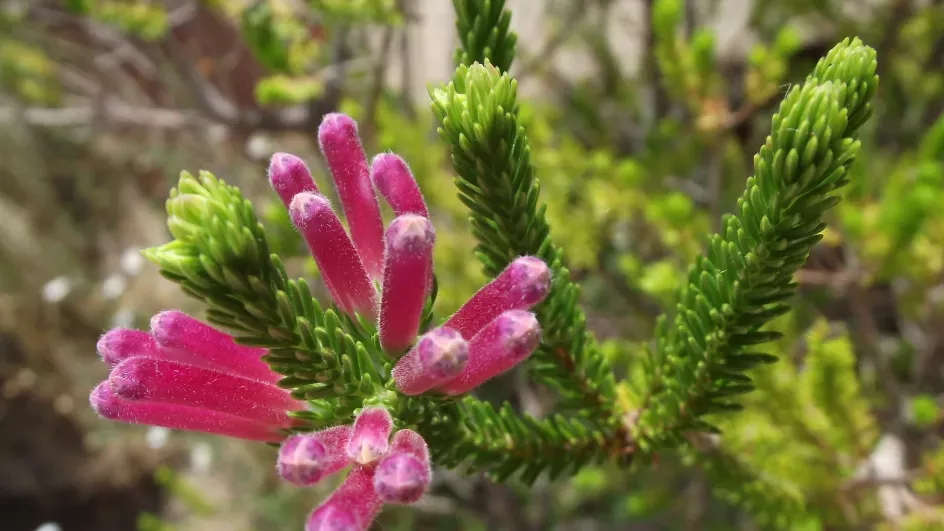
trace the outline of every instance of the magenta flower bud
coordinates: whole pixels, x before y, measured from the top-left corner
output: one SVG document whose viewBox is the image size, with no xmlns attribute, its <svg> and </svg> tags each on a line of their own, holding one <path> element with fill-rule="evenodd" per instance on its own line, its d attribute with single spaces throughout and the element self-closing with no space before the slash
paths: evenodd
<svg viewBox="0 0 944 531">
<path fill-rule="evenodd" d="M 429 218 L 425 201 L 413 176 L 405 161 L 394 153 L 383 153 L 374 157 L 370 169 L 370 177 L 373 184 L 391 207 L 397 217 L 406 214 L 414 214 Z"/>
<path fill-rule="evenodd" d="M 324 116 L 318 132 L 319 143 L 334 180 L 346 219 L 351 233 L 351 237 L 368 273 L 374 278 L 380 278 L 382 274 L 383 260 L 383 225 L 378 204 L 371 185 L 366 157 L 359 139 L 356 123 L 348 116 L 336 112 Z"/>
<path fill-rule="evenodd" d="M 350 462 L 345 451 L 352 432 L 352 427 L 348 425 L 329 428 L 318 432 L 290 436 L 284 441 L 280 449 L 277 464 L 277 470 L 280 477 L 290 483 L 300 486 L 314 485 L 322 479 L 344 468 Z"/>
<path fill-rule="evenodd" d="M 90 394 L 90 406 L 103 418 L 131 423 L 165 427 L 172 429 L 200 432 L 256 441 L 275 442 L 282 440 L 284 436 L 279 426 L 245 418 L 209 410 L 160 402 L 124 400 L 113 392 L 107 380 L 98 385 Z"/>
<path fill-rule="evenodd" d="M 310 514 L 305 527 L 305 531 L 366 531 L 380 510 L 382 505 L 373 488 L 374 469 L 370 467 L 354 467 L 340 486 L 318 507 Z"/>
<path fill-rule="evenodd" d="M 534 257 L 524 256 L 514 260 L 494 279 L 480 290 L 443 324 L 458 331 L 467 339 L 472 337 L 503 312 L 510 310 L 527 310 L 544 300 L 550 290 L 550 271 L 544 262 Z"/>
<path fill-rule="evenodd" d="M 152 334 L 158 345 L 168 350 L 184 351 L 171 356 L 164 357 L 231 373 L 263 382 L 276 382 L 280 377 L 260 358 L 267 353 L 265 349 L 249 347 L 236 344 L 230 336 L 180 311 L 172 310 L 158 313 L 151 318 L 150 325 Z"/>
<path fill-rule="evenodd" d="M 109 331 L 102 336 L 97 343 L 97 351 L 105 363 L 114 366 L 128 358 L 137 356 L 155 358 L 161 355 L 159 347 L 152 336 L 144 331 L 122 328 L 117 328 Z"/>
<path fill-rule="evenodd" d="M 350 507 L 346 507 L 340 502 L 335 500 L 331 503 L 324 504 L 313 511 L 305 525 L 305 531 L 366 531 L 370 526 L 362 526 L 358 521 L 357 517 Z"/>
<path fill-rule="evenodd" d="M 469 343 L 469 360 L 465 368 L 459 376 L 436 389 L 451 396 L 466 393 L 486 381 L 514 367 L 530 355 L 540 342 L 540 326 L 533 313 L 521 310 L 511 310 L 501 314 L 473 337 Z"/>
<path fill-rule="evenodd" d="M 382 502 L 396 504 L 409 504 L 418 501 L 426 491 L 430 483 L 430 470 L 428 465 L 407 452 L 398 452 L 389 455 L 380 461 L 376 469 L 373 483 L 376 494 Z"/>
<path fill-rule="evenodd" d="M 390 454 L 381 460 L 376 469 L 374 480 L 374 489 L 380 499 L 386 503 L 407 504 L 416 502 L 429 487 L 431 475 L 428 446 L 420 434 L 412 430 L 406 429 L 397 431 L 392 438 Z"/>
<path fill-rule="evenodd" d="M 356 312 L 369 319 L 376 318 L 375 291 L 364 267 L 352 243 L 327 199 L 321 195 L 305 192 L 295 196 L 291 204 L 290 213 L 293 222 L 305 238 L 333 299 L 342 311 L 351 315 Z"/>
<path fill-rule="evenodd" d="M 431 330 L 421 337 L 414 348 L 399 360 L 392 371 L 392 375 L 399 391 L 407 396 L 420 394 L 458 376 L 464 368 L 468 359 L 468 344 L 457 331 L 444 327 Z"/>
<path fill-rule="evenodd" d="M 381 347 L 387 352 L 398 353 L 411 345 L 415 339 L 420 323 L 427 293 L 426 289 L 431 270 L 433 246 L 435 241 L 435 231 L 427 218 L 413 214 L 405 214 L 396 218 L 387 229 L 385 237 L 386 251 L 381 301 L 379 329 Z"/>
<path fill-rule="evenodd" d="M 302 192 L 318 193 L 317 187 L 305 163 L 299 157 L 285 153 L 275 153 L 271 158 L 268 170 L 269 183 L 279 196 L 287 209 L 295 195 Z"/>
<path fill-rule="evenodd" d="M 288 426 L 290 422 L 287 412 L 304 409 L 304 403 L 292 398 L 288 391 L 271 384 L 227 373 L 174 361 L 135 357 L 123 361 L 112 370 L 108 380 L 115 394 L 126 400 L 144 400 L 206 409 L 280 426 Z"/>
<path fill-rule="evenodd" d="M 386 454 L 389 448 L 389 438 L 393 424 L 391 416 L 385 408 L 377 408 L 366 408 L 358 415 L 353 426 L 353 431 L 347 447 L 347 454 L 349 459 L 361 465 L 371 465 Z"/>
</svg>

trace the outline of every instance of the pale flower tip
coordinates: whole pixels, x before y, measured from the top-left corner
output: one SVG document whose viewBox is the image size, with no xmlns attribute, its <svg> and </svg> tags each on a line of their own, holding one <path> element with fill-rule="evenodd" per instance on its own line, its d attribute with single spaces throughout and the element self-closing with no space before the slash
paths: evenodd
<svg viewBox="0 0 944 531">
<path fill-rule="evenodd" d="M 370 164 L 372 170 L 377 170 L 370 175 L 375 184 L 377 184 L 377 179 L 383 179 L 391 170 L 398 171 L 402 169 L 407 169 L 406 163 L 401 157 L 394 153 L 390 152 L 376 154 Z"/>
<path fill-rule="evenodd" d="M 324 464 L 328 457 L 328 450 L 324 444 L 316 438 L 309 435 L 295 435 L 286 439 L 280 449 L 277 461 L 277 471 L 280 477 L 290 483 L 300 486 L 309 486 L 315 484 L 325 476 Z"/>
<path fill-rule="evenodd" d="M 353 461 L 361 465 L 368 465 L 374 463 L 386 454 L 389 448 L 389 438 L 393 425 L 392 418 L 387 410 L 382 408 L 367 408 L 362 411 L 355 421 L 351 438 L 348 444 L 348 457 Z"/>
<path fill-rule="evenodd" d="M 268 170 L 268 176 L 270 184 L 277 193 L 284 204 L 288 206 L 296 194 L 303 192 L 318 192 L 317 188 L 306 164 L 299 157 L 286 153 L 279 152 L 272 156 Z"/>
<path fill-rule="evenodd" d="M 329 503 L 315 509 L 308 519 L 305 526 L 305 531 L 364 531 L 367 529 L 358 523 L 357 519 L 353 512 L 340 506 L 337 502 Z"/>
<path fill-rule="evenodd" d="M 92 409 L 100 416 L 104 418 L 115 418 L 117 415 L 117 410 L 120 406 L 120 400 L 112 391 L 107 380 L 97 385 L 90 394 L 89 402 Z"/>
<path fill-rule="evenodd" d="M 327 210 L 334 214 L 329 200 L 322 195 L 310 192 L 302 192 L 295 195 L 292 200 L 289 207 L 291 218 L 294 224 L 298 227 L 305 225 L 320 214 Z"/>
<path fill-rule="evenodd" d="M 401 429 L 394 434 L 391 441 L 391 452 L 405 452 L 415 457 L 425 463 L 429 463 L 429 451 L 428 446 L 425 440 L 418 432 L 408 429 Z"/>
<path fill-rule="evenodd" d="M 150 329 L 153 336 L 157 342 L 163 345 L 175 346 L 175 338 L 188 331 L 186 327 L 197 320 L 183 312 L 178 310 L 166 310 L 153 315 L 150 321 Z"/>
<path fill-rule="evenodd" d="M 387 252 L 403 252 L 412 254 L 429 253 L 435 242 L 435 231 L 430 221 L 425 217 L 414 214 L 404 214 L 393 220 L 386 231 Z"/>
<path fill-rule="evenodd" d="M 152 355 L 154 348 L 154 339 L 144 331 L 124 328 L 117 328 L 109 331 L 102 336 L 97 343 L 96 350 L 104 362 L 112 366 L 116 365 L 128 358 L 137 355 Z"/>
<path fill-rule="evenodd" d="M 379 499 L 385 503 L 398 504 L 410 504 L 418 501 L 429 487 L 431 474 L 428 464 L 408 453 L 401 452 L 389 455 L 378 464 L 373 480 L 374 490 Z"/>
<path fill-rule="evenodd" d="M 440 380 L 457 376 L 464 368 L 468 360 L 468 343 L 457 331 L 444 327 L 440 327 L 423 335 L 417 345 L 417 349 L 421 370 L 433 379 Z"/>
<path fill-rule="evenodd" d="M 119 397 L 128 400 L 135 400 L 147 398 L 148 388 L 141 384 L 142 379 L 148 376 L 140 373 L 147 371 L 149 367 L 148 360 L 141 358 L 130 358 L 120 363 L 113 368 L 107 379 L 113 393 Z M 146 363 L 140 363 L 142 361 Z"/>
<path fill-rule="evenodd" d="M 348 140 L 352 138 L 357 138 L 358 132 L 356 122 L 350 117 L 342 113 L 327 113 L 323 118 L 318 131 L 318 137 L 323 149 L 325 143 Z"/>
<path fill-rule="evenodd" d="M 498 319 L 499 336 L 504 348 L 509 356 L 518 361 L 530 355 L 540 342 L 541 336 L 541 327 L 534 313 L 522 310 L 510 310 L 503 313 Z"/>
<path fill-rule="evenodd" d="M 550 270 L 545 262 L 535 257 L 529 256 L 524 256 L 516 259 L 509 266 L 510 272 L 521 293 L 522 302 L 529 306 L 533 306 L 545 299 L 550 289 L 550 281 L 551 277 Z"/>
</svg>

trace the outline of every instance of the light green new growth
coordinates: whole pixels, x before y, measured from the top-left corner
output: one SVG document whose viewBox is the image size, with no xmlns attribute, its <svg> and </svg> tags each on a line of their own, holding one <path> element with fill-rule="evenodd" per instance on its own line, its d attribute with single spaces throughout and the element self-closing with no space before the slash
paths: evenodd
<svg viewBox="0 0 944 531">
<path fill-rule="evenodd" d="M 684 430 L 714 430 L 702 415 L 741 408 L 733 397 L 753 390 L 750 378 L 744 374 L 748 368 L 776 359 L 755 349 L 761 344 L 779 337 L 776 332 L 760 330 L 765 323 L 790 309 L 784 302 L 793 295 L 796 285 L 792 278 L 825 228 L 822 215 L 841 200 L 834 192 L 848 182 L 844 174 L 860 146 L 854 135 L 871 113 L 869 101 L 877 84 L 875 52 L 857 40 L 845 41 L 833 49 L 818 65 L 803 85 L 792 88 L 772 121 L 772 133 L 755 158 L 755 175 L 748 179 L 745 194 L 738 201 L 738 214 L 724 218 L 724 232 L 710 238 L 707 255 L 699 259 L 690 270 L 687 285 L 682 288 L 674 315 L 661 321 L 650 361 L 647 399 L 640 406 L 639 419 L 633 434 L 640 446 L 653 447 L 677 444 Z"/>
</svg>

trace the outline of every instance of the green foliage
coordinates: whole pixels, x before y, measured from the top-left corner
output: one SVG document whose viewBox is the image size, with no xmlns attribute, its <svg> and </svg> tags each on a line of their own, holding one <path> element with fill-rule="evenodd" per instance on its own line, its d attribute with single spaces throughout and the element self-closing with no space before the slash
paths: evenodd
<svg viewBox="0 0 944 531">
<path fill-rule="evenodd" d="M 114 0 L 66 0 L 61 2 L 64 8 L 71 13 L 93 17 L 97 20 L 115 28 L 145 40 L 156 40 L 163 36 L 168 28 L 167 12 L 160 2 L 154 2 L 147 0 L 129 2 Z"/>
<path fill-rule="evenodd" d="M 635 435 L 644 447 L 676 443 L 681 430 L 714 430 L 712 425 L 699 418 L 704 414 L 741 409 L 733 398 L 754 389 L 744 371 L 758 364 L 773 361 L 775 357 L 754 351 L 757 345 L 776 339 L 779 333 L 760 330 L 767 321 L 790 310 L 783 302 L 794 293 L 793 273 L 804 263 L 812 245 L 821 239 L 823 213 L 840 201 L 833 192 L 848 182 L 845 173 L 859 146 L 854 133 L 872 112 L 869 103 L 876 84 L 874 51 L 855 40 L 843 42 L 822 59 L 802 87 L 793 87 L 772 121 L 772 133 L 755 159 L 755 175 L 747 180 L 747 189 L 737 205 L 738 214 L 724 218 L 724 232 L 711 238 L 706 257 L 698 259 L 688 274 L 688 284 L 682 288 L 674 316 L 661 322 L 649 366 L 650 379 Z"/>
<path fill-rule="evenodd" d="M 240 28 L 246 42 L 255 55 L 259 62 L 274 72 L 285 72 L 289 70 L 288 51 L 284 45 L 283 36 L 279 35 L 276 25 L 276 17 L 273 6 L 268 2 L 254 2 L 241 13 L 240 20 Z"/>
<path fill-rule="evenodd" d="M 464 465 L 467 472 L 485 470 L 494 481 L 504 481 L 517 473 L 517 479 L 526 485 L 532 485 L 543 472 L 551 479 L 555 479 L 566 473 L 573 473 L 585 465 L 609 460 L 626 465 L 630 456 L 623 453 L 618 440 L 614 441 L 609 433 L 588 427 L 585 423 L 559 415 L 554 415 L 542 420 L 515 413 L 507 402 L 497 409 L 485 402 L 468 397 L 456 403 L 449 403 L 427 398 L 400 400 L 396 415 L 399 422 L 417 428 L 427 441 L 437 463 L 449 467 Z"/>
<path fill-rule="evenodd" d="M 399 21 L 400 15 L 396 5 L 396 0 L 307 0 L 312 9 L 322 12 L 326 16 L 339 22 L 366 21 L 388 23 L 395 23 Z"/>
<path fill-rule="evenodd" d="M 0 84 L 27 102 L 52 105 L 58 103 L 62 91 L 56 81 L 56 68 L 54 63 L 40 50 L 33 46 L 0 36 Z"/>
<path fill-rule="evenodd" d="M 323 94 L 324 86 L 320 81 L 310 78 L 302 78 L 283 76 L 273 76 L 260 80 L 257 84 L 255 90 L 256 98 L 261 105 L 276 106 L 286 106 L 316 99 Z"/>
<path fill-rule="evenodd" d="M 510 29 L 511 12 L 504 8 L 504 0 L 452 0 L 456 15 L 456 26 L 461 45 L 455 52 L 455 62 L 460 65 L 471 66 L 475 63 L 483 63 L 487 60 L 496 68 L 503 72 L 507 72 L 515 55 L 517 37 Z"/>
<path fill-rule="evenodd" d="M 801 362 L 785 356 L 776 364 L 759 367 L 751 372 L 757 390 L 745 397 L 745 411 L 722 420 L 723 433 L 721 445 L 726 454 L 742 456 L 743 464 L 760 476 L 774 479 L 783 489 L 805 494 L 806 513 L 820 522 L 834 523 L 843 518 L 842 508 L 849 503 L 840 498 L 847 483 L 853 480 L 857 468 L 877 441 L 878 429 L 856 375 L 854 353 L 850 339 L 845 330 L 831 330 L 826 321 L 817 321 L 802 337 L 805 351 Z M 787 315 L 775 322 L 775 328 L 788 338 L 796 334 L 796 323 Z M 787 353 L 792 342 L 784 338 L 772 346 Z M 828 478 L 820 472 L 825 469 L 832 471 Z"/>
</svg>

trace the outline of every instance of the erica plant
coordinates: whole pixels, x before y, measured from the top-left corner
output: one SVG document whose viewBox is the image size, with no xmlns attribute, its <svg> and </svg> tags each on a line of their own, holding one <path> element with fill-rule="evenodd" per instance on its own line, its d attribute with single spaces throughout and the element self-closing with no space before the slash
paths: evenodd
<svg viewBox="0 0 944 531">
<path fill-rule="evenodd" d="M 315 300 L 305 279 L 292 279 L 270 247 L 252 206 L 238 190 L 207 172 L 183 173 L 166 203 L 171 242 L 145 252 L 165 276 L 208 307 L 202 321 L 172 310 L 154 316 L 150 332 L 119 329 L 104 334 L 97 348 L 112 374 L 91 393 L 92 407 L 105 418 L 281 444 L 276 467 L 284 481 L 303 487 L 344 472 L 340 486 L 310 514 L 308 530 L 365 530 L 385 504 L 411 504 L 430 486 L 432 466 L 485 470 L 498 482 L 514 476 L 528 485 L 545 473 L 553 479 L 595 461 L 621 466 L 650 463 L 656 450 L 679 449 L 713 460 L 710 433 L 717 430 L 706 415 L 739 410 L 738 396 L 753 390 L 748 368 L 776 360 L 761 349 L 778 335 L 762 327 L 783 311 L 796 286 L 791 279 L 823 232 L 822 215 L 839 201 L 836 191 L 847 183 L 846 170 L 859 148 L 856 131 L 870 115 L 870 100 L 877 82 L 874 52 L 856 40 L 841 42 L 822 59 L 804 83 L 785 96 L 734 214 L 726 217 L 679 289 L 676 310 L 660 318 L 642 381 L 633 382 L 633 399 L 617 396 L 618 380 L 589 332 L 578 302 L 579 288 L 566 268 L 564 251 L 550 239 L 526 131 L 519 122 L 515 80 L 507 73 L 515 54 L 515 35 L 508 30 L 510 17 L 500 1 L 455 0 L 461 48 L 456 53 L 458 68 L 450 83 L 429 91 L 442 138 L 450 147 L 459 197 L 469 209 L 470 228 L 479 242 L 475 252 L 490 280 L 451 316 L 436 316 L 434 303 L 439 289 L 433 265 L 436 231 L 424 198 L 405 161 L 391 152 L 366 157 L 353 119 L 338 113 L 324 115 L 317 137 L 339 201 L 328 201 L 301 158 L 280 152 L 271 158 L 267 178 L 310 250 L 331 300 Z M 556 411 L 540 419 L 474 398 L 477 386 L 520 365 L 557 395 Z M 803 500 L 724 457 L 723 469 L 739 477 L 735 490 L 762 523 L 790 528 L 790 514 Z M 394 219 L 383 220 L 381 203 L 389 205 Z"/>
</svg>

